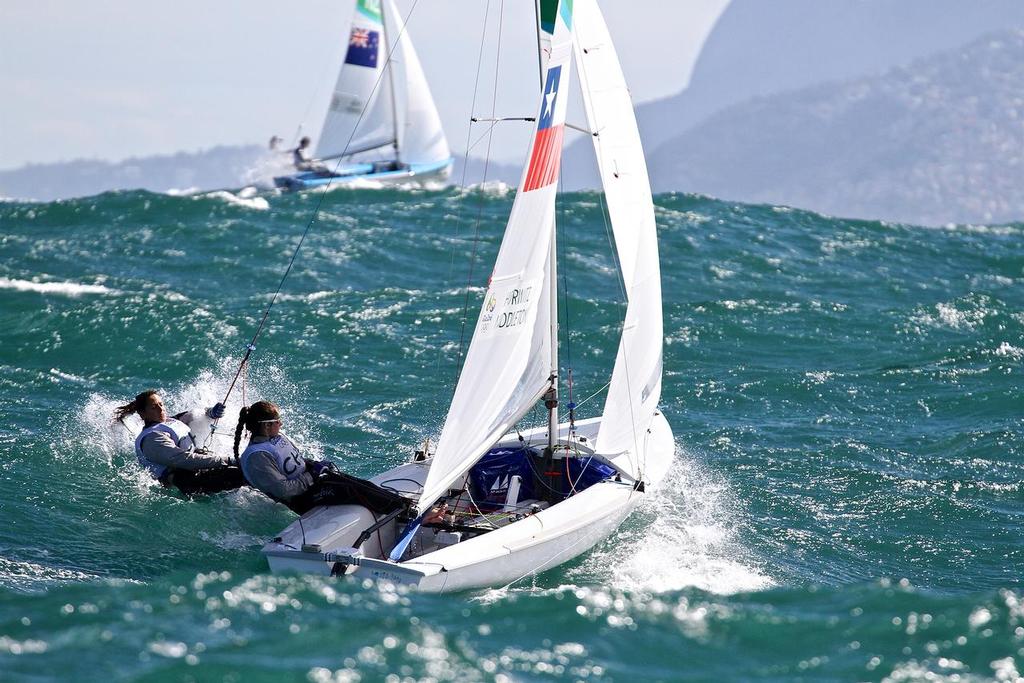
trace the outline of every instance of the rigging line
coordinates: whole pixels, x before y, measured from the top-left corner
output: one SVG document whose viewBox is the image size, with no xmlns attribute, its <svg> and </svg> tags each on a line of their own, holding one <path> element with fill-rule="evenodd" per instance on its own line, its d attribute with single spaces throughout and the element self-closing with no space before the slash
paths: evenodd
<svg viewBox="0 0 1024 683">
<path fill-rule="evenodd" d="M 568 403 L 572 403 L 573 394 L 572 381 L 572 369 L 571 342 L 570 338 L 571 324 L 569 313 L 569 290 L 567 274 L 567 266 L 568 262 L 565 256 L 567 248 L 562 238 L 566 236 L 567 230 L 563 220 L 556 220 L 556 246 L 561 252 L 560 261 L 562 265 L 560 269 L 563 281 L 563 304 L 562 308 L 565 322 L 564 342 L 566 359 L 567 377 Z M 565 204 L 564 199 L 559 202 L 558 198 L 564 194 L 564 178 L 560 172 L 558 181 L 559 189 L 556 199 L 556 215 L 561 207 L 561 216 L 565 218 Z M 561 237 L 557 234 L 560 229 Z M 557 280 L 553 285 L 557 287 Z"/>
<path fill-rule="evenodd" d="M 472 150 L 491 134 L 496 126 L 498 122 L 492 122 L 487 128 L 478 138 L 469 145 L 468 151 Z"/>
<path fill-rule="evenodd" d="M 578 404 L 577 403 L 577 408 L 582 406 L 593 398 L 601 393 L 610 386 L 610 381 L 603 386 L 591 394 Z"/>
<path fill-rule="evenodd" d="M 237 381 L 255 348 L 255 344 L 264 327 L 270 312 L 277 300 L 285 281 L 290 273 L 300 249 L 317 217 L 325 197 L 333 182 L 333 176 L 324 187 L 313 210 L 312 214 L 300 239 L 293 252 L 286 270 L 257 328 L 252 340 L 249 344 L 222 402 L 226 404 Z M 412 5 L 395 42 L 388 52 L 384 67 L 378 76 L 349 136 L 345 146 L 345 151 L 349 147 L 372 99 L 374 94 L 379 86 L 386 70 L 391 63 L 393 54 L 406 30 L 410 19 L 419 1 L 414 0 Z M 214 420 L 211 427 L 211 437 L 216 428 L 218 421 Z M 340 156 L 335 167 L 335 174 L 343 161 Z"/>
<path fill-rule="evenodd" d="M 295 145 L 299 141 L 303 126 L 305 121 L 307 121 L 314 101 L 318 98 L 321 89 L 318 85 L 314 90 L 308 101 L 299 124 L 296 129 L 294 138 L 291 144 Z M 333 63 L 325 59 L 325 67 L 320 78 L 316 81 L 319 84 L 324 82 L 324 77 L 334 69 Z M 344 64 L 344 56 L 342 58 Z"/>
<path fill-rule="evenodd" d="M 484 49 L 486 43 L 487 25 L 492 0 L 488 0 L 485 9 L 485 13 L 478 55 L 478 60 L 470 111 L 470 117 L 472 121 L 478 94 Z M 462 218 L 462 205 L 460 201 L 459 208 L 456 214 L 454 223 L 455 241 L 452 246 L 448 279 L 449 283 L 453 278 L 455 263 L 455 256 L 459 235 L 459 228 Z M 460 188 L 464 194 L 466 187 L 466 180 L 468 168 L 468 160 L 471 149 L 472 122 L 467 125 L 466 143 Z M 436 361 L 436 368 L 439 373 L 441 367 L 443 345 L 439 345 Z M 493 129 L 494 124 L 490 125 L 489 130 Z"/>
<path fill-rule="evenodd" d="M 477 216 L 474 227 L 474 239 L 463 309 L 459 346 L 452 391 L 454 395 L 458 382 L 458 377 L 461 373 L 465 340 L 465 333 L 471 289 L 479 244 L 480 225 L 482 221 L 484 206 L 484 197 L 481 193 Z M 492 90 L 492 101 L 491 116 L 495 117 L 498 86 L 498 79 L 500 70 L 501 43 L 503 26 L 504 0 L 499 3 L 498 26 L 494 78 Z M 489 166 L 491 146 L 493 139 L 493 126 L 489 133 L 487 146 L 482 184 L 485 182 Z"/>
<path fill-rule="evenodd" d="M 617 280 L 628 312 L 629 296 L 625 287 L 624 276 L 621 263 L 614 242 L 613 232 L 610 225 L 610 214 L 608 210 L 602 175 L 602 190 L 599 194 L 601 213 L 612 254 L 618 275 Z M 625 373 L 626 391 L 629 404 L 631 429 L 634 445 L 634 453 L 638 461 L 640 457 L 639 443 L 637 439 L 637 428 L 633 403 L 633 393 L 630 384 L 628 357 L 625 347 L 625 315 L 620 328 L 620 342 L 624 346 L 623 361 Z M 603 138 L 594 136 L 595 143 L 595 152 L 598 157 L 599 168 L 603 169 L 604 152 L 603 147 Z M 592 94 L 589 88 L 585 89 L 581 87 L 582 94 L 590 103 L 590 110 L 594 111 Z M 585 59 L 577 60 L 582 82 L 587 70 Z M 580 45 L 580 51 L 584 55 L 588 55 L 588 50 Z M 598 125 L 594 127 L 600 130 L 604 127 Z"/>
<path fill-rule="evenodd" d="M 534 5 L 536 37 L 537 41 L 537 55 L 539 84 L 543 92 L 545 78 L 542 55 L 542 46 L 540 4 L 541 0 L 535 0 Z"/>
</svg>

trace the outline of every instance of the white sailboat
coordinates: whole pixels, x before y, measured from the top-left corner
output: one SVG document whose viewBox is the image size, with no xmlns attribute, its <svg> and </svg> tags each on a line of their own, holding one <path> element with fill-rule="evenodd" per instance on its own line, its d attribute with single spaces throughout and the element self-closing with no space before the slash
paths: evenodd
<svg viewBox="0 0 1024 683">
<path fill-rule="evenodd" d="M 453 160 L 424 73 L 406 27 L 392 0 L 356 0 L 345 59 L 339 72 L 314 154 L 319 168 L 273 178 L 277 187 L 288 190 L 298 190 L 362 179 L 384 182 L 406 182 L 447 179 Z"/>
<path fill-rule="evenodd" d="M 508 584 L 576 557 L 612 533 L 667 472 L 674 453 L 672 429 L 658 408 L 662 378 L 662 307 L 656 227 L 646 167 L 634 115 L 617 56 L 596 0 L 553 0 L 544 14 L 542 44 L 548 55 L 533 142 L 463 368 L 435 453 L 375 476 L 372 481 L 409 498 L 412 511 L 379 517 L 355 504 L 313 508 L 262 548 L 272 570 L 355 575 L 439 592 Z M 558 414 L 558 367 L 556 297 L 555 197 L 573 57 L 579 69 L 587 120 L 592 132 L 628 302 L 622 333 L 602 416 L 579 421 L 560 422 Z M 517 433 L 514 425 L 541 400 L 550 412 L 547 426 Z"/>
</svg>

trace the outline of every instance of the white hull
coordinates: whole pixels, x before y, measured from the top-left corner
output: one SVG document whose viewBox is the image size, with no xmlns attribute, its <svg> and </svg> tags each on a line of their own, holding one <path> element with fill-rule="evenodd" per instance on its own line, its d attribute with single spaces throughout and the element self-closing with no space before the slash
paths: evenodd
<svg viewBox="0 0 1024 683">
<path fill-rule="evenodd" d="M 384 559 L 396 540 L 397 530 L 394 522 L 380 529 L 358 548 L 351 548 L 363 530 L 373 523 L 372 513 L 358 506 L 334 506 L 314 509 L 284 531 L 280 537 L 263 546 L 273 572 L 294 571 L 327 575 L 335 573 L 416 587 L 427 592 L 445 592 L 493 586 L 504 586 L 556 566 L 582 554 L 613 533 L 650 490 L 664 478 L 674 453 L 674 442 L 668 422 L 659 413 L 646 440 L 647 472 L 643 486 L 624 480 L 607 479 L 556 504 L 494 530 L 462 541 L 432 549 L 430 538 L 423 539 L 426 552 L 401 563 Z M 379 483 L 398 478 L 423 481 L 428 467 L 422 463 L 410 463 L 373 478 Z M 590 420 L 577 424 L 579 434 L 589 434 L 592 442 L 600 420 Z M 425 528 L 419 532 L 427 536 L 436 533 Z M 528 440 L 538 434 L 523 433 Z M 303 533 L 307 547 L 303 552 Z M 563 436 L 567 426 L 560 425 Z M 515 436 L 507 444 L 517 443 Z"/>
</svg>

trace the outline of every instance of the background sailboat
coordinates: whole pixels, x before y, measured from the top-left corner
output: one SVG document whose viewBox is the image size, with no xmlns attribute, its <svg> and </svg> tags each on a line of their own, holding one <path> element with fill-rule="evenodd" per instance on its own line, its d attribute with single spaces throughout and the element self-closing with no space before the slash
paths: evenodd
<svg viewBox="0 0 1024 683">
<path fill-rule="evenodd" d="M 315 150 L 320 169 L 274 178 L 275 185 L 283 189 L 298 190 L 360 178 L 388 182 L 444 180 L 450 172 L 452 158 L 426 78 L 404 22 L 392 0 L 357 0 L 348 36 L 348 48 L 331 97 Z"/>
<path fill-rule="evenodd" d="M 595 0 L 542 4 L 540 44 L 548 54 L 533 141 L 458 384 L 433 458 L 405 464 L 373 478 L 380 485 L 400 492 L 414 501 L 414 514 L 377 519 L 364 508 L 350 505 L 316 508 L 263 548 L 272 569 L 357 574 L 442 591 L 508 583 L 576 557 L 610 534 L 664 476 L 675 452 L 671 429 L 657 407 L 662 383 L 662 323 L 660 277 L 653 205 L 635 120 L 617 56 Z M 559 419 L 555 223 L 555 200 L 573 57 L 581 72 L 582 93 L 605 188 L 627 302 L 623 331 L 602 416 L 576 421 L 570 410 L 567 423 Z M 548 412 L 548 426 L 517 432 L 516 423 L 542 399 Z"/>
</svg>

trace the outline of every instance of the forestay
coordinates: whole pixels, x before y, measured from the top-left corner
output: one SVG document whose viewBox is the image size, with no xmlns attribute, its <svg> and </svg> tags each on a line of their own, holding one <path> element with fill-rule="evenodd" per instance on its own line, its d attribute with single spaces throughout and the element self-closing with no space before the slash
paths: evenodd
<svg viewBox="0 0 1024 683">
<path fill-rule="evenodd" d="M 394 116 L 393 87 L 386 80 L 392 77 L 387 57 L 389 53 L 383 21 L 381 0 L 357 0 L 351 24 L 346 55 L 330 101 L 315 154 L 316 158 L 327 159 L 379 148 L 396 142 L 396 124 Z"/>
<path fill-rule="evenodd" d="M 575 50 L 588 126 L 598 134 L 592 138 L 595 149 L 627 299 L 626 314 L 611 381 L 595 448 L 624 472 L 636 478 L 643 476 L 644 437 L 656 411 L 661 392 L 663 323 L 660 271 L 654 210 L 646 164 L 630 97 L 616 52 L 596 0 L 575 0 Z"/>
<path fill-rule="evenodd" d="M 550 295 L 549 282 L 551 242 L 553 236 L 555 199 L 570 82 L 572 46 L 571 2 L 562 2 L 555 26 L 533 142 L 466 357 L 464 365 L 418 505 L 421 512 L 428 508 L 533 406 L 550 385 L 551 369 Z"/>
</svg>

